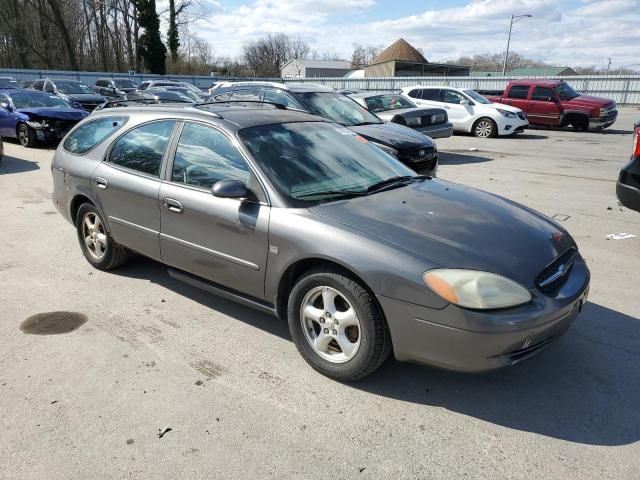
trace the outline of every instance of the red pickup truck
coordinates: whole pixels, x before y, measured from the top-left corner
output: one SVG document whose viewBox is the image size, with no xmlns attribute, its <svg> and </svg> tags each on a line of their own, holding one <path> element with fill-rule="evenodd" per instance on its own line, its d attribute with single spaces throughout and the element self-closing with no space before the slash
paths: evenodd
<svg viewBox="0 0 640 480">
<path fill-rule="evenodd" d="M 495 103 L 502 103 L 522 109 L 527 114 L 530 124 L 535 125 L 558 126 L 562 127 L 571 126 L 577 130 L 590 130 L 599 131 L 613 124 L 617 117 L 616 103 L 612 100 L 593 96 L 579 94 L 568 84 L 562 80 L 539 80 L 533 79 L 513 81 L 508 84 L 506 89 L 501 96 L 487 96 L 489 100 Z"/>
</svg>

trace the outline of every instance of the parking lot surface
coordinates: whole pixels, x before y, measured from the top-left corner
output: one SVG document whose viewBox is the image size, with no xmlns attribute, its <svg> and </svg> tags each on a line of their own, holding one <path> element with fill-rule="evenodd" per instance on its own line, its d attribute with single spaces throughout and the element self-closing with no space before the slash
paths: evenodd
<svg viewBox="0 0 640 480">
<path fill-rule="evenodd" d="M 464 375 L 390 361 L 366 380 L 345 386 L 315 373 L 298 354 L 283 322 L 172 280 L 160 263 L 138 257 L 124 267 L 107 273 L 92 269 L 82 256 L 73 227 L 58 215 L 50 200 L 52 149 L 25 149 L 6 140 L 0 177 L 0 479 L 125 478 L 154 479 L 236 478 L 587 479 L 640 479 L 640 216 L 618 205 L 615 195 L 616 174 L 630 156 L 632 124 L 640 117 L 640 109 L 621 108 L 618 123 L 601 134 L 533 128 L 513 138 L 481 139 L 463 135 L 437 141 L 441 156 L 439 177 L 487 190 L 525 204 L 559 220 L 575 238 L 592 271 L 590 301 L 572 328 L 552 349 L 514 368 L 483 375 Z M 607 233 L 630 232 L 639 238 L 606 240 Z"/>
</svg>

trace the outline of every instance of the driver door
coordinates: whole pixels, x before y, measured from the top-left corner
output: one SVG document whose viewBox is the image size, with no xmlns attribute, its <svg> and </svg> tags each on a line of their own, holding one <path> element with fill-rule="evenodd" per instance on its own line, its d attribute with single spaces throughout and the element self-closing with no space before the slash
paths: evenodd
<svg viewBox="0 0 640 480">
<path fill-rule="evenodd" d="M 232 140 L 213 126 L 192 122 L 184 123 L 172 160 L 169 164 L 160 192 L 161 212 L 161 229 L 160 240 L 161 256 L 164 263 L 259 299 L 264 298 L 264 282 L 268 248 L 268 230 L 270 210 L 261 186 L 242 155 Z M 240 180 L 256 194 L 258 200 L 246 200 L 213 197 L 210 189 L 218 180 Z"/>
<path fill-rule="evenodd" d="M 443 106 L 447 111 L 449 121 L 455 124 L 467 124 L 473 115 L 473 107 L 467 104 L 465 105 L 461 104 L 462 101 L 469 101 L 463 95 L 455 91 L 447 89 L 442 89 L 442 96 Z"/>
<path fill-rule="evenodd" d="M 561 109 L 559 104 L 555 99 L 555 93 L 551 88 L 535 86 L 530 100 L 528 103 L 528 115 L 533 123 L 551 125 L 555 125 L 560 123 Z"/>
</svg>

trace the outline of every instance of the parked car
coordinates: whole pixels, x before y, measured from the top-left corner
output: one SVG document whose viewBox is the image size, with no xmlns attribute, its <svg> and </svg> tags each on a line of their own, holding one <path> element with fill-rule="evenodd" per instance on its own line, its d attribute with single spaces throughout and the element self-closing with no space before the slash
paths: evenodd
<svg viewBox="0 0 640 480">
<path fill-rule="evenodd" d="M 134 91 L 139 87 L 131 78 L 104 78 L 97 80 L 93 88 L 94 91 L 98 94 L 108 98 L 115 98 Z"/>
<path fill-rule="evenodd" d="M 204 94 L 208 95 L 208 91 L 204 91 L 196 86 L 188 82 L 177 82 L 179 85 L 189 90 L 193 93 L 199 96 L 206 95 Z"/>
<path fill-rule="evenodd" d="M 4 155 L 4 146 L 3 141 L 1 135 L 0 138 L 0 162 L 1 162 Z"/>
<path fill-rule="evenodd" d="M 108 270 L 124 264 L 131 250 L 166 264 L 172 277 L 286 319 L 295 345 L 308 363 L 319 372 L 341 381 L 357 380 L 375 371 L 393 348 L 397 360 L 421 362 L 460 371 L 483 371 L 513 365 L 551 346 L 569 327 L 586 300 L 590 275 L 572 237 L 558 224 L 536 212 L 492 194 L 417 174 L 358 134 L 338 124 L 301 112 L 277 109 L 204 106 L 193 107 L 163 106 L 101 110 L 74 129 L 53 156 L 53 202 L 60 213 L 76 227 L 80 247 L 87 261 L 97 269 Z"/>
<path fill-rule="evenodd" d="M 437 107 L 444 108 L 447 112 L 449 121 L 453 124 L 454 131 L 468 132 L 472 133 L 477 137 L 483 138 L 510 135 L 521 132 L 528 127 L 528 121 L 524 112 L 518 108 L 493 103 L 483 96 L 472 90 L 463 88 L 450 87 L 414 86 L 402 88 L 402 94 L 414 102 L 418 107 Z"/>
<path fill-rule="evenodd" d="M 0 90 L 0 137 L 17 138 L 22 146 L 33 147 L 39 142 L 52 142 L 59 141 L 77 123 L 89 114 L 85 110 L 73 108 L 64 100 L 48 93 L 22 89 L 20 90 Z"/>
<path fill-rule="evenodd" d="M 439 108 L 419 108 L 410 100 L 400 94 L 368 92 L 348 95 L 354 100 L 385 121 L 407 126 L 434 139 L 450 137 L 453 133 L 453 125 L 448 120 L 446 110 Z"/>
<path fill-rule="evenodd" d="M 336 92 L 345 95 L 351 95 L 361 93 L 365 93 L 367 92 L 365 90 L 357 89 L 344 88 L 346 89 L 340 89 Z"/>
<path fill-rule="evenodd" d="M 638 121 L 634 127 L 632 155 L 628 163 L 621 170 L 617 183 L 616 189 L 618 198 L 623 205 L 633 210 L 640 212 L 640 121 Z"/>
<path fill-rule="evenodd" d="M 23 85 L 12 77 L 0 77 L 0 89 L 20 89 L 24 88 Z"/>
<path fill-rule="evenodd" d="M 500 96 L 488 97 L 493 102 L 518 107 L 527 113 L 530 123 L 534 125 L 541 125 L 562 127 L 571 126 L 577 130 L 593 130 L 598 131 L 610 126 L 616 121 L 617 113 L 616 103 L 612 100 L 595 96 L 583 95 L 577 92 L 567 83 L 562 80 L 541 80 L 535 79 L 513 81 L 508 84 L 504 92 Z"/>
<path fill-rule="evenodd" d="M 182 86 L 168 86 L 166 87 L 156 88 L 159 90 L 163 90 L 171 92 L 177 92 L 181 94 L 190 99 L 194 102 L 203 102 L 203 97 L 193 92 L 192 90 Z M 155 88 L 153 89 L 145 90 L 147 91 L 157 90 Z"/>
<path fill-rule="evenodd" d="M 83 83 L 75 80 L 54 80 L 46 79 L 36 81 L 32 88 L 36 90 L 47 92 L 58 96 L 74 107 L 81 108 L 90 111 L 94 110 L 97 106 L 105 102 L 105 97 L 97 94 L 89 87 Z"/>
<path fill-rule="evenodd" d="M 438 161 L 438 152 L 434 142 L 422 134 L 402 125 L 385 122 L 349 97 L 339 94 L 332 89 L 321 85 L 288 83 L 284 84 L 272 82 L 236 82 L 217 89 L 211 97 L 211 101 L 264 101 L 279 104 L 289 108 L 316 114 L 347 127 L 378 146 L 413 169 L 428 175 L 436 175 Z"/>
<path fill-rule="evenodd" d="M 151 80 L 143 81 L 140 85 L 138 89 L 141 90 L 147 90 L 145 89 L 164 87 L 172 86 L 176 87 L 181 86 L 179 82 L 175 81 L 167 80 L 155 79 L 157 80 Z"/>
<path fill-rule="evenodd" d="M 155 100 L 156 103 L 167 103 L 171 102 L 188 103 L 195 103 L 195 101 L 190 97 L 179 91 L 170 91 L 163 88 L 159 88 L 152 88 L 142 91 L 139 90 L 128 94 L 123 97 L 126 100 L 138 100 L 142 99 Z"/>
<path fill-rule="evenodd" d="M 36 80 L 30 80 L 26 81 L 21 81 L 20 83 L 24 89 L 33 89 L 33 85 L 35 84 Z"/>
</svg>

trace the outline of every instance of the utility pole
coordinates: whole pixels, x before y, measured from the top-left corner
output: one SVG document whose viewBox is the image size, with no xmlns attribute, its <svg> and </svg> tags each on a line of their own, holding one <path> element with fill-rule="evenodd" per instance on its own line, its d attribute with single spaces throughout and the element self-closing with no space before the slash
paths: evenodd
<svg viewBox="0 0 640 480">
<path fill-rule="evenodd" d="M 611 57 L 606 58 L 608 59 L 608 63 L 606 73 L 607 77 L 609 74 L 610 68 L 612 61 Z"/>
<path fill-rule="evenodd" d="M 506 73 L 508 59 L 512 29 L 513 24 L 525 18 L 531 18 L 532 16 L 531 14 L 517 15 L 511 15 L 507 46 L 503 67 L 502 72 L 503 77 Z"/>
</svg>

